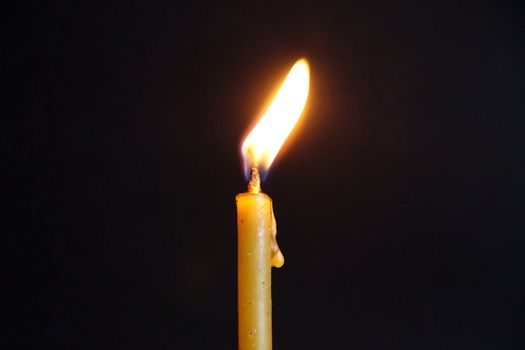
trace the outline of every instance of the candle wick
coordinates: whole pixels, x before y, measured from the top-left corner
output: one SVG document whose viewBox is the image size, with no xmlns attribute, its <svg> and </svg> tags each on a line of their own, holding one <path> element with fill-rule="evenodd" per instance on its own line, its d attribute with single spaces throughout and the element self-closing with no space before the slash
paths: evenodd
<svg viewBox="0 0 525 350">
<path fill-rule="evenodd" d="M 260 177 L 258 169 L 258 165 L 255 161 L 252 165 L 250 173 L 250 180 L 248 184 L 248 192 L 253 193 L 258 193 L 261 191 L 260 184 Z"/>
</svg>

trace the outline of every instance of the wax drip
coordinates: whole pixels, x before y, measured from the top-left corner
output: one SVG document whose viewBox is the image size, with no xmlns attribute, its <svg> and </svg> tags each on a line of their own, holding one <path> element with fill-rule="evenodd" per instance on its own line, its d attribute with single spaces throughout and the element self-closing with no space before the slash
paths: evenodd
<svg viewBox="0 0 525 350">
<path fill-rule="evenodd" d="M 276 222 L 273 210 L 273 206 L 272 208 L 272 227 L 271 250 L 271 263 L 272 267 L 281 268 L 284 264 L 284 257 L 281 251 L 280 250 L 276 240 L 277 231 L 276 226 Z"/>
<path fill-rule="evenodd" d="M 274 217 L 273 206 L 271 212 L 272 216 L 271 239 L 271 267 L 281 268 L 284 264 L 284 257 L 277 243 L 276 238 L 277 233 L 275 215 Z M 250 175 L 250 180 L 248 184 L 248 192 L 253 193 L 261 193 L 260 181 L 260 177 L 258 169 L 258 164 L 254 162 L 252 165 Z"/>
</svg>

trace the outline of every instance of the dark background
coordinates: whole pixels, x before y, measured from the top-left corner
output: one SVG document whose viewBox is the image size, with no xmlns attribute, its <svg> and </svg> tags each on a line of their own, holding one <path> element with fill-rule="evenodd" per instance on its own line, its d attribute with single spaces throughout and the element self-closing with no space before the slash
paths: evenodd
<svg viewBox="0 0 525 350">
<path fill-rule="evenodd" d="M 312 85 L 306 113 L 263 186 L 274 202 L 285 266 L 273 272 L 274 348 L 279 349 L 523 349 L 525 343 L 524 128 L 525 50 L 524 5 L 517 1 L 363 2 L 330 3 L 257 1 L 239 6 L 220 4 L 181 4 L 177 2 L 131 1 L 96 4 L 75 2 L 4 5 L 3 38 L 2 188 L 4 201 L 1 311 L 9 326 L 2 331 L 3 348 L 74 349 L 236 349 L 236 219 L 234 195 L 245 190 L 239 151 L 243 136 L 295 60 L 304 56 L 310 60 Z"/>
</svg>

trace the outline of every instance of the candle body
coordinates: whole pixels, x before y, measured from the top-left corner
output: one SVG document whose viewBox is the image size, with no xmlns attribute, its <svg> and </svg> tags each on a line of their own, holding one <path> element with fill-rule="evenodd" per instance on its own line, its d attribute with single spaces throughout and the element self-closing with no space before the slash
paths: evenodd
<svg viewBox="0 0 525 350">
<path fill-rule="evenodd" d="M 271 295 L 271 262 L 273 215 L 271 198 L 263 193 L 243 193 L 236 196 L 238 229 L 238 311 L 239 333 L 239 350 L 270 350 L 272 346 Z"/>
</svg>

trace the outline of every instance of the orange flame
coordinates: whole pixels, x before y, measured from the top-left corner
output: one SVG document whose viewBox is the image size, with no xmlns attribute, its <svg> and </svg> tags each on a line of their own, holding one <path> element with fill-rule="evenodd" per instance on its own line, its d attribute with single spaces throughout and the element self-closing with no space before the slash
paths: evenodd
<svg viewBox="0 0 525 350">
<path fill-rule="evenodd" d="M 269 107 L 242 144 L 242 153 L 244 160 L 247 173 L 252 165 L 256 164 L 264 170 L 268 170 L 285 141 L 293 129 L 302 113 L 307 100 L 309 89 L 309 67 L 308 62 L 304 59 L 300 59 L 294 64 Z"/>
</svg>

